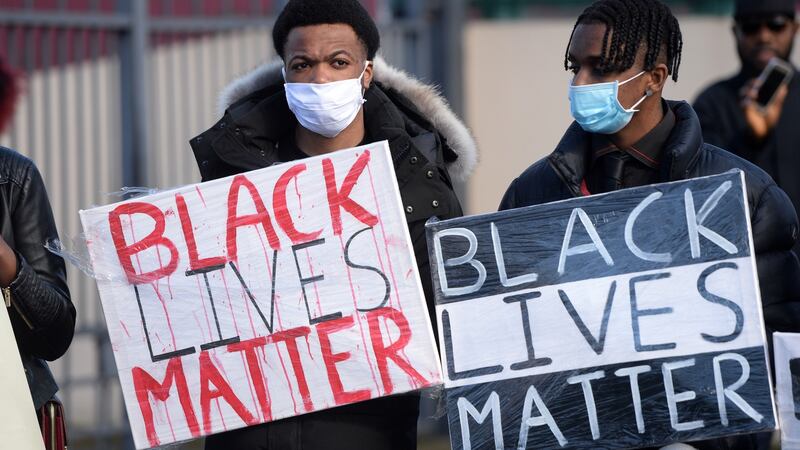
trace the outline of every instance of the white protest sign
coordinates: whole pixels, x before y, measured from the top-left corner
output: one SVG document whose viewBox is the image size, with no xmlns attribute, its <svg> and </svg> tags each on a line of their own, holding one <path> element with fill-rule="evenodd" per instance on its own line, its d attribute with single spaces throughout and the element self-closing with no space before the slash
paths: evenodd
<svg viewBox="0 0 800 450">
<path fill-rule="evenodd" d="M 743 176 L 738 172 L 680 182 L 655 185 L 490 214 L 430 223 L 428 227 L 452 445 L 454 449 L 637 448 L 774 429 L 775 417 L 768 369 L 765 336 Z"/>
<path fill-rule="evenodd" d="M 0 307 L 0 363 L 0 406 L 0 436 L 2 436 L 3 448 L 9 448 L 25 450 L 44 450 L 42 435 L 37 422 L 34 406 L 15 339 L 8 313 L 5 307 Z"/>
<path fill-rule="evenodd" d="M 783 333 L 775 332 L 773 336 L 774 362 L 776 376 L 777 406 L 780 421 L 782 449 L 789 450 L 800 449 L 800 333 Z"/>
<path fill-rule="evenodd" d="M 102 302 L 136 446 L 142 448 L 174 442 L 369 399 L 416 390 L 440 383 L 440 371 L 434 341 L 387 144 L 383 142 L 303 160 L 80 212 Z"/>
</svg>

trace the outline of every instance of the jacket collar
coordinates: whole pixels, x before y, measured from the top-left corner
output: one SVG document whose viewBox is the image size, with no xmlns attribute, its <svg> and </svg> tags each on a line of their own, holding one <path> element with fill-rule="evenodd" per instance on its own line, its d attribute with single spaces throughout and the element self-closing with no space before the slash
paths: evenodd
<svg viewBox="0 0 800 450">
<path fill-rule="evenodd" d="M 478 158 L 477 144 L 466 126 L 455 114 L 435 87 L 424 84 L 403 71 L 390 66 L 379 56 L 374 61 L 374 81 L 388 93 L 395 92 L 409 101 L 425 121 L 429 122 L 444 138 L 447 146 L 457 157 L 446 162 L 446 167 L 453 178 L 463 181 L 467 178 L 477 164 Z M 261 66 L 232 82 L 221 92 L 218 102 L 218 112 L 235 118 L 236 125 L 244 129 L 257 126 L 263 129 L 265 125 L 262 121 L 268 111 L 283 110 L 288 111 L 283 90 L 282 62 L 277 60 Z M 251 103 L 247 112 L 236 111 L 240 101 L 260 91 L 262 100 L 254 107 Z M 285 129 L 286 122 L 282 119 L 267 126 L 275 133 Z M 290 113 L 288 120 L 294 120 Z"/>
<path fill-rule="evenodd" d="M 675 126 L 666 141 L 660 157 L 660 181 L 664 182 L 685 179 L 699 156 L 703 143 L 701 128 L 697 115 L 688 103 L 684 101 L 667 101 L 668 105 L 675 114 Z M 557 146 L 554 152 L 549 155 L 548 159 L 561 179 L 575 196 L 581 196 L 580 188 L 590 164 L 592 143 L 591 134 L 583 130 L 577 123 L 573 122 L 568 129 Z"/>
</svg>

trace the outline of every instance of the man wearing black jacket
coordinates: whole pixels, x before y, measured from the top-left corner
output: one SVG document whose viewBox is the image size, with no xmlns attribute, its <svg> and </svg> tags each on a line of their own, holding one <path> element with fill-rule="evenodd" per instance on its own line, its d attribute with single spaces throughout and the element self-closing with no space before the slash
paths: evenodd
<svg viewBox="0 0 800 450">
<path fill-rule="evenodd" d="M 476 160 L 476 146 L 467 130 L 434 89 L 385 64 L 376 54 L 379 46 L 378 28 L 357 0 L 291 0 L 277 19 L 273 31 L 274 46 L 281 60 L 263 66 L 231 84 L 222 94 L 222 117 L 214 127 L 190 141 L 204 181 L 383 140 L 388 141 L 411 238 L 430 311 L 434 308 L 424 224 L 432 215 L 447 218 L 461 216 L 461 207 L 453 190 L 450 176 L 464 178 Z M 206 450 L 228 449 L 415 450 L 419 395 L 411 394 L 388 397 L 317 412 L 213 436 L 206 439 Z"/>
<path fill-rule="evenodd" d="M 798 231 L 797 216 L 790 200 L 765 172 L 754 165 L 726 151 L 704 142 L 698 118 L 688 103 L 662 100 L 662 91 L 669 76 L 677 80 L 682 42 L 679 24 L 669 9 L 657 0 L 600 0 L 588 7 L 578 19 L 567 50 L 565 67 L 575 73 L 569 92 L 571 111 L 576 121 L 569 127 L 553 153 L 532 165 L 510 184 L 499 209 L 509 209 L 654 183 L 674 181 L 722 173 L 737 168 L 745 174 L 765 323 L 768 331 L 800 331 L 800 264 L 792 250 Z M 765 448 L 755 434 L 692 444 L 701 449 Z"/>
<path fill-rule="evenodd" d="M 788 62 L 792 52 L 793 42 L 798 31 L 794 0 L 738 0 L 736 4 L 734 34 L 741 63 L 740 72 L 731 78 L 716 82 L 701 93 L 693 105 L 700 120 L 704 138 L 706 142 L 726 149 L 754 163 L 766 171 L 789 196 L 797 211 L 800 207 L 800 178 L 796 174 L 800 167 L 800 127 L 796 125 L 800 119 L 800 74 L 795 73 L 789 85 L 779 89 L 771 103 L 763 109 L 754 102 L 757 91 L 755 81 L 772 57 L 776 57 Z M 800 246 L 796 245 L 795 252 L 800 251 Z"/>
</svg>

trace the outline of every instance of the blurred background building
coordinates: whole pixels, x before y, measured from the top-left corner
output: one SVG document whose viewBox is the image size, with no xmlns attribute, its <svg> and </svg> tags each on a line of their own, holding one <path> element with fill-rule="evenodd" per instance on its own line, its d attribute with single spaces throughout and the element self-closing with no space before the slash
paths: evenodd
<svg viewBox="0 0 800 450">
<path fill-rule="evenodd" d="M 591 1 L 567 0 L 470 0 L 463 35 L 463 89 L 464 113 L 477 138 L 481 151 L 481 161 L 466 190 L 468 202 L 467 211 L 471 214 L 496 210 L 507 185 L 529 165 L 552 151 L 571 122 L 566 88 L 572 77 L 563 67 L 565 48 L 576 19 L 580 12 Z M 699 93 L 714 80 L 734 74 L 739 68 L 732 28 L 733 0 L 667 0 L 680 22 L 684 42 L 678 83 L 669 80 L 664 93 L 665 98 L 692 102 Z M 800 62 L 800 52 L 794 52 L 794 63 Z"/>
<path fill-rule="evenodd" d="M 27 85 L 14 121 L 0 142 L 33 158 L 44 175 L 63 241 L 80 238 L 79 209 L 120 200 L 111 194 L 127 186 L 166 188 L 200 181 L 188 140 L 216 121 L 217 93 L 233 78 L 274 57 L 271 40 L 271 23 L 287 0 L 0 0 L 0 55 L 25 75 Z M 465 116 L 481 147 L 481 161 L 471 181 L 460 189 L 468 213 L 493 212 L 509 182 L 530 164 L 552 150 L 571 121 L 566 90 L 569 77 L 563 68 L 564 49 L 577 14 L 591 2 L 583 0 L 363 0 L 382 30 L 382 54 L 391 63 L 439 86 L 457 111 Z M 53 365 L 67 409 L 71 449 L 132 449 L 112 353 L 94 281 L 70 266 L 70 285 L 78 313 L 77 333 L 69 353 Z M 707 83 L 739 69 L 731 29 L 732 0 L 667 1 L 678 15 L 685 38 L 679 82 L 666 87 L 666 98 L 691 100 Z M 421 448 L 446 448 L 445 427 L 431 420 L 423 420 L 420 432 L 425 436 Z M 434 406 L 429 401 L 425 414 L 433 414 Z"/>
</svg>

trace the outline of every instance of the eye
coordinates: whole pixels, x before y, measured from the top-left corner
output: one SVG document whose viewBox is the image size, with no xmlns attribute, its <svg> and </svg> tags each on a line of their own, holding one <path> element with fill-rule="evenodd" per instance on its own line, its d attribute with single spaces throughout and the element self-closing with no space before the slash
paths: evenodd
<svg viewBox="0 0 800 450">
<path fill-rule="evenodd" d="M 567 69 L 569 71 L 576 75 L 580 69 L 580 66 L 573 64 L 570 63 Z"/>
<path fill-rule="evenodd" d="M 338 69 L 342 69 L 347 67 L 348 65 L 349 67 L 349 63 L 347 60 L 341 59 L 335 59 L 332 63 L 333 66 Z"/>
<path fill-rule="evenodd" d="M 301 62 L 294 64 L 291 66 L 291 70 L 294 71 L 300 71 L 306 69 L 310 67 L 308 63 L 304 62 Z"/>
</svg>

